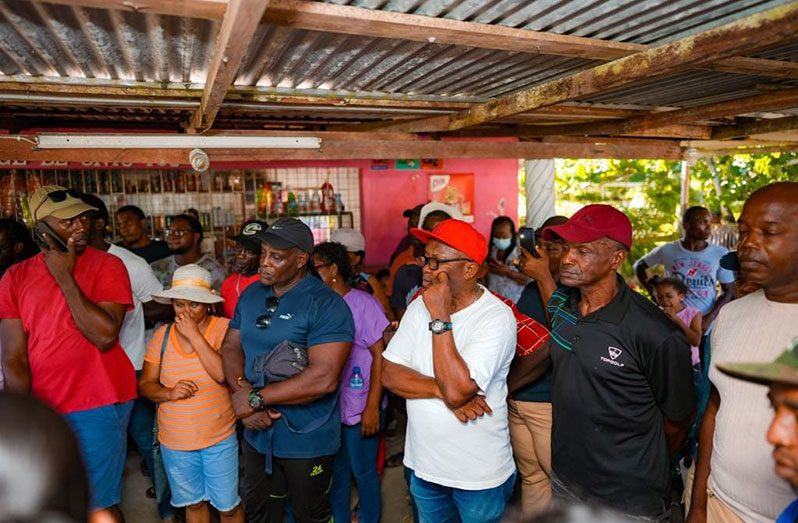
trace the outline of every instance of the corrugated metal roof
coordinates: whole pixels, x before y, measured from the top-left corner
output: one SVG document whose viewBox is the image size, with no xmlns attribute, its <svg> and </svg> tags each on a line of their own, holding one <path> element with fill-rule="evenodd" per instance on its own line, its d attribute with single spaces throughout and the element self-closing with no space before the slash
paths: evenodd
<svg viewBox="0 0 798 523">
<path fill-rule="evenodd" d="M 643 44 L 661 44 L 707 30 L 779 5 L 786 4 L 790 0 L 745 0 L 739 1 L 717 0 L 467 0 L 321 0 L 326 3 L 437 17 L 465 21 L 500 25 L 531 30 Z"/>
<path fill-rule="evenodd" d="M 599 61 L 381 38 L 344 35 L 261 24 L 234 81 L 236 86 L 260 88 L 297 96 L 332 95 L 399 99 L 411 97 L 459 101 L 485 101 L 595 66 Z M 0 0 L 0 75 L 68 80 L 85 79 L 108 80 L 126 85 L 202 85 L 213 54 L 218 22 L 124 11 L 64 6 L 35 1 Z M 461 0 L 328 0 L 329 3 L 611 40 L 660 45 L 785 3 L 789 0 Z M 665 78 L 655 78 L 626 88 L 581 99 L 587 103 L 632 104 L 642 107 L 695 105 L 758 93 L 758 85 L 795 86 L 797 82 L 709 71 L 691 71 Z M 220 112 L 220 122 L 256 118 L 255 111 L 270 121 L 330 122 L 431 115 L 422 111 L 372 111 L 365 109 L 254 109 L 231 105 Z M 128 112 L 98 103 L 91 110 L 75 107 L 72 114 L 133 118 L 182 117 L 192 109 L 165 102 L 162 108 Z M 763 58 L 798 61 L 798 43 L 758 53 Z M 32 100 L 28 102 L 0 101 L 6 114 L 42 104 Z M 42 112 L 58 108 L 43 106 Z"/>
</svg>

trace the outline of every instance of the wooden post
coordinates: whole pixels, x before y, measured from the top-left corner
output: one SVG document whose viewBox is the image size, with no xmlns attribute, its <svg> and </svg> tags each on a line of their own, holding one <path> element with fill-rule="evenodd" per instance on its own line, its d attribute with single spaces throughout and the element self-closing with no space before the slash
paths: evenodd
<svg viewBox="0 0 798 523">
<path fill-rule="evenodd" d="M 553 159 L 541 159 L 537 160 L 525 160 L 526 215 L 526 226 L 537 228 L 541 226 L 546 219 L 554 215 L 556 198 L 555 187 L 555 163 Z"/>
</svg>

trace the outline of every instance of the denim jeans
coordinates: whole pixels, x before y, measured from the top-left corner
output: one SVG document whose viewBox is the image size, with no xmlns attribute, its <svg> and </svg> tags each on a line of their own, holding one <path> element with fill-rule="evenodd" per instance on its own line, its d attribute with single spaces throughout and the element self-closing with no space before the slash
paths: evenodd
<svg viewBox="0 0 798 523">
<path fill-rule="evenodd" d="M 335 522 L 349 522 L 351 518 L 350 500 L 351 486 L 351 478 L 354 474 L 359 496 L 360 512 L 360 523 L 379 523 L 381 511 L 381 485 L 377 470 L 377 465 L 376 461 L 380 438 L 379 433 L 366 437 L 361 437 L 361 423 L 353 426 L 342 425 L 341 446 L 335 457 L 333 472 L 333 478 L 330 497 Z"/>
<path fill-rule="evenodd" d="M 142 397 L 138 397 L 134 401 L 127 432 L 144 462 L 146 467 L 152 478 L 160 517 L 164 518 L 173 515 L 171 503 L 171 495 L 167 481 L 158 482 L 160 487 L 156 486 L 155 476 L 159 471 L 165 479 L 165 474 L 163 470 L 155 471 L 153 451 L 153 429 L 156 411 L 152 402 Z M 141 376 L 141 371 L 136 371 L 137 379 Z M 159 469 L 163 465 L 159 463 Z"/>
<path fill-rule="evenodd" d="M 411 480 L 411 493 L 419 510 L 419 519 L 421 523 L 499 523 L 506 510 L 509 499 L 512 493 L 517 473 L 513 473 L 503 484 L 496 487 L 487 489 L 474 491 L 442 486 L 419 478 L 413 473 Z"/>
</svg>

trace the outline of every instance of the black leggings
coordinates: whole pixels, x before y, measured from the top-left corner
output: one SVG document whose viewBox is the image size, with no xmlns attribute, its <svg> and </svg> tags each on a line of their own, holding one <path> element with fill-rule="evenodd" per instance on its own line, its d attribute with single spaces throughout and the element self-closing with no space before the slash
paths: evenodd
<svg viewBox="0 0 798 523">
<path fill-rule="evenodd" d="M 285 500 L 289 500 L 297 523 L 327 523 L 331 520 L 332 512 L 329 497 L 333 468 L 334 455 L 307 459 L 292 459 L 272 457 L 272 475 L 265 475 L 265 457 L 244 440 L 243 444 L 242 459 L 244 473 L 242 493 L 247 523 L 281 523 L 283 519 Z"/>
</svg>

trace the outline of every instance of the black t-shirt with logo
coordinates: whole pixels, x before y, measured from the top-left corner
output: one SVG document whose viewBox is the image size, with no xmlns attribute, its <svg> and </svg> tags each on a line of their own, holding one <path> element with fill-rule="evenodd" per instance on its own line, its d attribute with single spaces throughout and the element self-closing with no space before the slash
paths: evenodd
<svg viewBox="0 0 798 523">
<path fill-rule="evenodd" d="M 140 248 L 128 247 L 122 242 L 117 243 L 117 245 L 125 248 L 137 255 L 145 259 L 148 264 L 171 255 L 171 253 L 166 242 L 158 240 L 153 240 L 145 246 Z"/>
<path fill-rule="evenodd" d="M 569 492 L 586 501 L 597 501 L 631 515 L 652 517 L 661 515 L 670 508 L 670 486 L 669 459 L 663 416 L 675 421 L 682 421 L 692 414 L 695 404 L 692 377 L 690 346 L 680 328 L 652 303 L 629 288 L 619 276 L 618 281 L 620 291 L 608 305 L 584 317 L 579 312 L 579 289 L 559 287 L 547 305 L 551 319 L 553 382 L 552 472 Z"/>
</svg>

